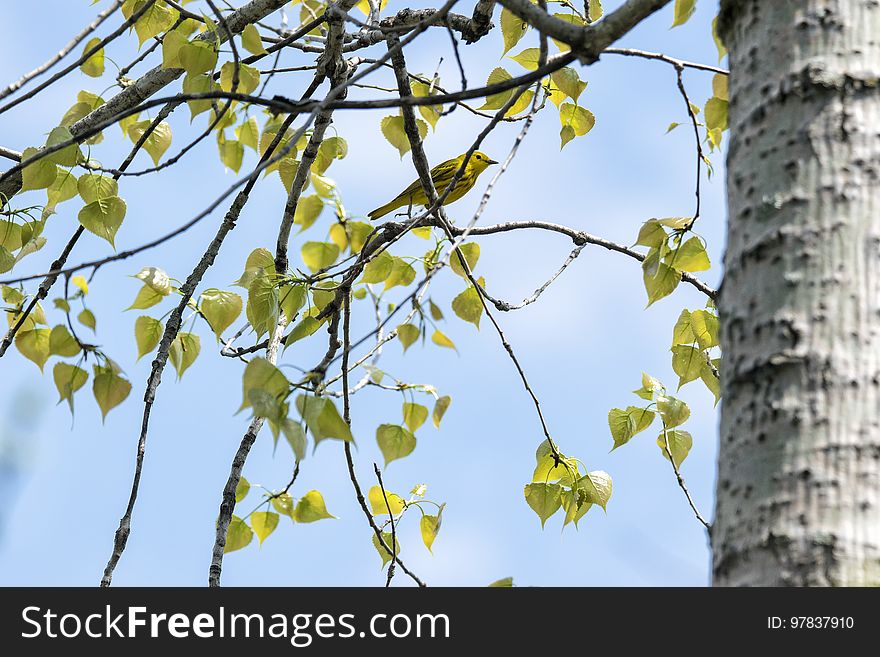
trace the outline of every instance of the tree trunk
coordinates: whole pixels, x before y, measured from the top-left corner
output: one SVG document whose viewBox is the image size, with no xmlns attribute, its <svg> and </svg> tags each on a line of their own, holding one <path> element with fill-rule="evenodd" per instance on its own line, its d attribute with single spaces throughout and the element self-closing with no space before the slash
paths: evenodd
<svg viewBox="0 0 880 657">
<path fill-rule="evenodd" d="M 824 586 L 880 585 L 880 85 L 880 4 L 875 0 L 723 0 L 719 28 L 731 54 L 731 139 L 728 160 L 729 221 L 724 283 L 719 302 L 724 358 L 716 518 L 712 534 L 715 585 Z"/>
</svg>

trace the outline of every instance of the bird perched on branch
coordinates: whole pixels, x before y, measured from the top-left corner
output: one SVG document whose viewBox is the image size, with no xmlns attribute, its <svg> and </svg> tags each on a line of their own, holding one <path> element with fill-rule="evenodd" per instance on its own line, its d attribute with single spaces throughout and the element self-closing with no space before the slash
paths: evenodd
<svg viewBox="0 0 880 657">
<path fill-rule="evenodd" d="M 447 205 L 457 201 L 473 188 L 479 175 L 483 173 L 489 165 L 498 164 L 483 152 L 477 151 L 470 157 L 460 178 L 442 204 Z M 368 216 L 373 221 L 398 208 L 420 205 L 430 205 L 420 180 L 416 180 L 391 201 L 370 212 Z M 439 164 L 430 170 L 430 175 L 438 196 L 442 196 L 444 192 L 463 162 L 465 154 Z"/>
</svg>

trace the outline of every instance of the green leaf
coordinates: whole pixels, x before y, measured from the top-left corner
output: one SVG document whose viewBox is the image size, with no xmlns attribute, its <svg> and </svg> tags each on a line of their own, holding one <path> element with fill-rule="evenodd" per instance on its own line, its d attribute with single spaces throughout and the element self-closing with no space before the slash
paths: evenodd
<svg viewBox="0 0 880 657">
<path fill-rule="evenodd" d="M 428 416 L 428 411 L 427 407 L 416 403 L 404 402 L 403 407 L 403 416 L 404 422 L 411 432 L 415 433 L 425 422 Z"/>
<path fill-rule="evenodd" d="M 652 401 L 656 392 L 663 392 L 664 388 L 660 381 L 643 372 L 642 375 L 642 387 L 639 389 L 632 392 L 647 401 Z"/>
<path fill-rule="evenodd" d="M 213 288 L 203 291 L 200 297 L 199 307 L 217 338 L 221 339 L 223 332 L 240 316 L 243 305 L 242 299 L 238 294 Z"/>
<path fill-rule="evenodd" d="M 370 488 L 368 492 L 368 497 L 373 516 L 384 515 L 388 515 L 389 506 L 393 515 L 401 513 L 406 507 L 406 502 L 398 495 L 389 491 L 385 491 L 384 496 L 380 486 L 377 485 Z"/>
<path fill-rule="evenodd" d="M 563 524 L 564 527 L 573 522 L 577 528 L 579 522 L 582 518 L 592 507 L 592 503 L 588 501 L 588 497 L 582 489 L 574 489 L 570 490 L 563 490 L 561 498 L 562 503 L 562 507 L 565 513 L 565 518 Z"/>
<path fill-rule="evenodd" d="M 716 16 L 713 20 L 712 25 L 712 29 L 713 39 L 715 43 L 718 53 L 718 61 L 720 62 L 724 57 L 727 53 L 727 49 L 725 45 L 720 37 L 718 33 L 717 28 L 718 17 Z"/>
<path fill-rule="evenodd" d="M 15 264 L 16 260 L 10 251 L 4 246 L 0 245 L 0 273 L 4 273 L 11 270 Z"/>
<path fill-rule="evenodd" d="M 324 202 L 322 198 L 316 194 L 302 197 L 298 201 L 294 215 L 294 224 L 300 226 L 302 230 L 306 230 L 317 221 L 324 208 Z"/>
<path fill-rule="evenodd" d="M 77 315 L 78 321 L 85 326 L 89 328 L 94 332 L 96 332 L 96 320 L 94 315 L 89 309 L 85 309 Z"/>
<path fill-rule="evenodd" d="M 560 460 L 558 465 L 549 441 L 545 440 L 539 444 L 535 454 L 536 462 L 536 466 L 533 472 L 532 482 L 537 483 L 545 483 L 558 481 L 564 477 L 573 477 L 577 478 L 578 474 L 577 463 L 575 459 L 566 458 L 563 454 L 559 454 Z"/>
<path fill-rule="evenodd" d="M 73 394 L 84 386 L 88 378 L 88 373 L 84 370 L 76 366 L 63 362 L 59 362 L 54 366 L 53 373 L 54 381 L 59 394 L 59 403 L 65 400 L 68 402 L 71 412 L 73 412 Z"/>
<path fill-rule="evenodd" d="M 382 424 L 377 428 L 376 439 L 379 447 L 384 457 L 386 467 L 393 461 L 404 457 L 412 453 L 416 446 L 416 438 L 411 432 L 401 426 L 390 424 Z"/>
<path fill-rule="evenodd" d="M 674 11 L 674 19 L 671 27 L 675 27 L 686 23 L 696 10 L 696 0 L 675 0 Z"/>
<path fill-rule="evenodd" d="M 507 577 L 502 579 L 497 580 L 489 584 L 488 587 L 493 588 L 508 588 L 513 587 L 513 577 Z"/>
<path fill-rule="evenodd" d="M 236 137 L 242 145 L 258 151 L 259 137 L 259 128 L 255 117 L 251 117 L 235 128 L 235 133 Z"/>
<path fill-rule="evenodd" d="M 393 559 L 389 550 L 390 549 L 394 549 L 394 557 L 400 554 L 400 544 L 390 532 L 381 532 L 384 543 L 389 549 L 386 549 L 379 540 L 375 533 L 373 534 L 372 539 L 373 544 L 382 559 L 382 566 L 384 566 Z"/>
<path fill-rule="evenodd" d="M 66 326 L 60 324 L 52 328 L 49 339 L 49 349 L 50 355 L 58 355 L 64 357 L 71 357 L 77 355 L 81 349 L 79 345 Z"/>
<path fill-rule="evenodd" d="M 657 439 L 657 444 L 660 449 L 665 459 L 670 460 L 670 452 L 677 469 L 679 468 L 688 455 L 692 445 L 692 437 L 690 433 L 686 431 L 676 429 L 672 429 L 665 432 L 661 432 Z"/>
<path fill-rule="evenodd" d="M 278 524 L 280 516 L 277 513 L 269 511 L 255 511 L 250 514 L 251 525 L 259 540 L 260 545 L 270 535 L 274 532 Z"/>
<path fill-rule="evenodd" d="M 432 335 L 432 342 L 437 345 L 443 347 L 449 348 L 455 350 L 456 348 L 454 344 L 445 334 L 436 329 Z"/>
<path fill-rule="evenodd" d="M 340 250 L 338 246 L 332 243 L 320 242 L 306 242 L 301 249 L 301 254 L 303 262 L 313 273 L 326 268 L 333 264 L 339 256 Z"/>
<path fill-rule="evenodd" d="M 442 419 L 449 407 L 452 400 L 450 396 L 443 396 L 438 398 L 435 404 L 432 414 L 432 420 L 435 428 L 439 429 Z"/>
<path fill-rule="evenodd" d="M 80 70 L 85 74 L 91 77 L 100 77 L 104 72 L 105 64 L 104 49 L 102 47 L 85 60 L 80 66 Z M 88 40 L 82 52 L 83 57 L 88 52 L 100 44 L 101 39 L 97 37 Z"/>
<path fill-rule="evenodd" d="M 89 173 L 81 175 L 77 183 L 77 190 L 80 196 L 87 205 L 96 201 L 112 198 L 118 196 L 118 184 L 116 180 L 111 177 L 98 174 Z"/>
<path fill-rule="evenodd" d="M 576 103 L 578 99 L 587 86 L 586 82 L 580 80 L 578 73 L 572 68 L 568 67 L 564 67 L 551 74 L 551 79 L 555 86 L 573 101 Z"/>
<path fill-rule="evenodd" d="M 571 103 L 564 103 L 560 108 L 560 120 L 562 125 L 561 134 L 561 149 L 570 141 L 576 137 L 585 135 L 591 131 L 595 124 L 595 117 L 589 110 Z"/>
<path fill-rule="evenodd" d="M 243 548 L 250 544 L 254 535 L 251 529 L 240 517 L 233 515 L 228 528 L 224 550 L 224 554 L 232 552 Z"/>
<path fill-rule="evenodd" d="M 280 369 L 262 357 L 258 357 L 251 360 L 248 364 L 243 375 L 243 401 L 239 411 L 251 406 L 250 393 L 255 390 L 260 390 L 277 399 L 285 399 L 290 389 L 290 384 Z"/>
<path fill-rule="evenodd" d="M 385 281 L 390 275 L 395 264 L 394 257 L 390 255 L 387 251 L 383 251 L 373 258 L 365 265 L 363 273 L 362 282 L 370 284 L 375 284 Z"/>
<path fill-rule="evenodd" d="M 169 358 L 178 375 L 178 379 L 181 379 L 184 373 L 194 362 L 198 356 L 200 351 L 200 338 L 197 334 L 186 332 L 180 332 L 171 344 L 169 351 Z"/>
<path fill-rule="evenodd" d="M 141 288 L 132 304 L 125 310 L 138 309 L 147 309 L 159 303 L 164 299 L 163 295 L 159 293 L 149 285 L 145 284 Z"/>
<path fill-rule="evenodd" d="M 643 263 L 643 279 L 648 298 L 648 306 L 672 293 L 677 287 L 681 280 L 681 273 L 669 266 L 659 261 L 659 252 L 652 249 L 648 256 Z M 650 272 L 652 265 L 656 267 L 655 274 Z"/>
<path fill-rule="evenodd" d="M 49 158 L 45 157 L 37 161 L 24 167 L 21 172 L 22 178 L 22 182 L 21 191 L 24 191 L 48 188 L 56 179 L 58 172 L 56 165 Z M 35 148 L 26 148 L 22 154 L 22 161 L 29 159 L 40 151 Z"/>
<path fill-rule="evenodd" d="M 390 273 L 386 278 L 384 288 L 386 291 L 391 288 L 397 286 L 408 286 L 414 281 L 416 274 L 415 269 L 407 262 L 401 258 L 396 257 L 392 257 L 392 265 Z"/>
<path fill-rule="evenodd" d="M 432 553 L 432 545 L 438 534 L 441 526 L 442 518 L 442 505 L 439 515 L 423 515 L 420 520 L 420 531 L 423 542 L 428 550 Z"/>
<path fill-rule="evenodd" d="M 247 24 L 241 34 L 242 44 L 247 51 L 254 55 L 263 55 L 267 54 L 267 51 L 263 45 L 260 35 L 255 25 L 251 24 Z"/>
<path fill-rule="evenodd" d="M 300 461 L 304 459 L 306 455 L 306 445 L 307 441 L 304 430 L 299 423 L 289 419 L 282 423 L 281 428 L 287 441 L 294 453 L 296 460 Z"/>
<path fill-rule="evenodd" d="M 687 404 L 681 400 L 672 397 L 660 396 L 657 401 L 657 407 L 663 419 L 664 425 L 668 430 L 684 423 L 690 417 L 690 410 Z"/>
<path fill-rule="evenodd" d="M 65 147 L 48 155 L 46 159 L 59 165 L 67 167 L 74 166 L 83 159 L 82 154 L 76 143 L 72 143 Z M 64 143 L 68 143 L 74 138 L 67 127 L 60 126 L 53 129 L 47 138 L 46 146 L 49 147 Z"/>
<path fill-rule="evenodd" d="M 728 128 L 729 122 L 729 115 L 728 100 L 716 97 L 712 97 L 707 102 L 705 106 L 705 121 L 707 129 L 724 131 Z M 726 94 L 726 87 L 724 91 Z"/>
<path fill-rule="evenodd" d="M 470 285 L 467 289 L 455 297 L 451 305 L 454 312 L 459 318 L 467 322 L 472 323 L 479 329 L 479 325 L 483 309 L 482 299 L 480 293 L 475 286 Z M 477 282 L 482 286 L 485 282 L 482 276 Z"/>
<path fill-rule="evenodd" d="M 219 156 L 222 164 L 229 169 L 237 173 L 239 170 L 243 161 L 244 153 L 244 147 L 238 140 L 228 140 L 225 138 L 224 131 L 220 130 L 217 134 L 217 141 Z"/>
<path fill-rule="evenodd" d="M 712 84 L 714 97 L 724 101 L 729 101 L 729 75 L 718 73 L 713 76 Z"/>
<path fill-rule="evenodd" d="M 525 110 L 531 103 L 534 96 L 534 92 L 530 90 L 527 90 L 521 94 L 510 108 L 505 112 L 505 117 L 508 118 L 515 116 Z"/>
<path fill-rule="evenodd" d="M 320 312 L 335 299 L 336 293 L 336 284 L 331 281 L 325 281 L 312 288 L 312 296 L 314 307 Z"/>
<path fill-rule="evenodd" d="M 186 36 L 177 30 L 173 30 L 164 35 L 162 42 L 162 51 L 163 57 L 162 64 L 162 68 L 183 68 L 179 55 L 181 48 L 185 46 L 188 42 Z"/>
<path fill-rule="evenodd" d="M 168 150 L 172 142 L 172 130 L 168 123 L 163 121 L 158 124 L 144 141 L 143 148 L 150 156 L 155 166 L 158 165 L 159 161 L 164 153 Z M 128 128 L 128 134 L 129 138 L 133 143 L 137 143 L 152 123 L 150 120 L 147 120 L 131 124 Z"/>
<path fill-rule="evenodd" d="M 702 367 L 700 373 L 700 378 L 713 395 L 715 399 L 715 404 L 717 404 L 721 397 L 720 380 L 709 363 L 705 363 Z"/>
<path fill-rule="evenodd" d="M 692 344 L 696 339 L 692 326 L 691 312 L 685 308 L 681 313 L 674 327 L 672 345 L 683 344 Z"/>
<path fill-rule="evenodd" d="M 419 113 L 430 125 L 432 129 L 436 129 L 436 124 L 443 112 L 443 105 L 422 105 L 418 106 Z M 413 95 L 417 97 L 428 97 L 437 93 L 437 90 L 430 84 L 415 79 L 411 79 L 410 84 Z"/>
<path fill-rule="evenodd" d="M 705 350 L 719 345 L 719 321 L 717 316 L 706 310 L 698 310 L 691 313 L 691 324 L 692 332 L 701 349 Z"/>
<path fill-rule="evenodd" d="M 487 96 L 483 105 L 477 109 L 484 110 L 496 110 L 501 109 L 510 98 L 513 93 L 512 89 Z M 487 79 L 486 86 L 493 86 L 511 79 L 513 76 L 503 68 L 497 66 L 490 74 Z"/>
<path fill-rule="evenodd" d="M 469 270 L 473 272 L 476 266 L 480 256 L 480 245 L 474 241 L 468 243 L 464 243 L 458 248 L 456 253 L 452 253 L 449 260 L 452 271 L 463 278 L 467 279 L 467 276 L 462 265 L 459 254 L 463 257 L 468 266 Z"/>
<path fill-rule="evenodd" d="M 54 211 L 57 205 L 74 197 L 77 195 L 77 190 L 78 180 L 71 172 L 64 169 L 57 168 L 56 180 L 47 188 L 47 198 L 46 211 Z"/>
<path fill-rule="evenodd" d="M 334 519 L 336 518 L 327 511 L 323 497 L 320 492 L 316 490 L 312 490 L 305 494 L 298 502 L 294 511 L 293 516 L 294 520 L 299 523 L 308 523 L 317 521 L 323 519 Z"/>
<path fill-rule="evenodd" d="M 603 8 L 600 0 L 589 0 L 588 13 L 589 20 L 592 22 L 599 20 L 603 14 Z"/>
<path fill-rule="evenodd" d="M 126 202 L 119 197 L 109 197 L 111 198 L 100 199 L 86 205 L 81 209 L 78 215 L 79 223 L 87 230 L 110 243 L 115 248 L 114 240 L 117 232 L 122 223 L 126 213 Z"/>
<path fill-rule="evenodd" d="M 183 93 L 192 95 L 211 92 L 220 87 L 218 86 L 210 75 L 202 74 L 188 74 L 184 79 L 182 87 Z M 197 99 L 187 101 L 190 112 L 192 120 L 198 115 L 212 108 L 212 99 Z"/>
<path fill-rule="evenodd" d="M 700 349 L 691 346 L 681 345 L 676 345 L 671 350 L 673 354 L 672 363 L 673 370 L 679 377 L 679 388 L 689 382 L 699 378 L 703 366 L 706 362 L 706 357 Z"/>
<path fill-rule="evenodd" d="M 333 401 L 327 398 L 317 397 L 309 395 L 299 395 L 296 400 L 297 409 L 305 421 L 315 440 L 316 445 L 324 439 L 332 438 L 347 441 L 354 441 L 353 436 L 349 427 L 340 415 Z"/>
<path fill-rule="evenodd" d="M 273 281 L 268 276 L 260 275 L 252 280 L 248 287 L 248 298 L 246 308 L 246 314 L 247 318 L 258 337 L 274 330 L 277 324 L 279 315 L 279 300 L 278 291 Z"/>
<path fill-rule="evenodd" d="M 51 333 L 50 329 L 41 329 L 36 328 L 26 331 L 19 331 L 15 337 L 15 346 L 22 355 L 36 364 L 42 372 L 44 366 L 50 355 L 50 337 Z"/>
<path fill-rule="evenodd" d="M 177 59 L 180 63 L 180 66 L 190 75 L 197 75 L 214 70 L 214 67 L 217 63 L 217 50 L 211 42 L 202 40 L 196 40 L 180 45 L 177 54 Z"/>
<path fill-rule="evenodd" d="M 278 291 L 280 307 L 289 321 L 292 321 L 297 315 L 300 309 L 304 306 L 307 299 L 307 285 L 303 284 L 297 284 L 293 285 L 283 285 Z"/>
<path fill-rule="evenodd" d="M 655 219 L 651 219 L 643 224 L 641 228 L 635 244 L 659 249 L 666 243 L 668 236 L 660 222 Z"/>
<path fill-rule="evenodd" d="M 365 222 L 347 221 L 346 226 L 351 253 L 355 254 L 360 252 L 365 244 L 367 238 L 373 229 L 373 226 Z"/>
<path fill-rule="evenodd" d="M 23 245 L 22 236 L 22 226 L 12 221 L 4 220 L 0 220 L 0 246 L 6 249 L 10 252 L 18 250 Z"/>
<path fill-rule="evenodd" d="M 559 484 L 537 483 L 529 483 L 524 488 L 524 493 L 526 501 L 529 506 L 539 517 L 543 528 L 547 519 L 551 517 L 561 506 L 561 498 L 562 488 Z"/>
<path fill-rule="evenodd" d="M 500 21 L 501 28 L 504 44 L 504 50 L 502 55 L 506 55 L 521 39 L 529 29 L 529 24 L 518 16 L 504 7 L 501 12 Z"/>
<path fill-rule="evenodd" d="M 608 422 L 614 442 L 613 450 L 625 444 L 634 436 L 649 427 L 655 418 L 655 413 L 650 410 L 629 405 L 625 410 L 617 408 L 612 409 L 608 415 Z"/>
<path fill-rule="evenodd" d="M 132 387 L 130 382 L 120 376 L 118 368 L 112 365 L 104 366 L 94 365 L 93 370 L 93 393 L 102 413 L 102 420 L 106 418 L 109 411 L 123 402 L 128 396 Z"/>
<path fill-rule="evenodd" d="M 596 504 L 606 510 L 606 506 L 612 495 L 612 480 L 609 474 L 603 471 L 594 471 L 578 480 L 576 487 L 584 491 L 589 502 L 593 504 Z"/>
<path fill-rule="evenodd" d="M 160 0 L 151 5 L 137 21 L 135 25 L 135 30 L 138 35 L 140 46 L 146 41 L 172 28 L 178 17 L 178 12 L 169 8 L 165 3 Z M 131 10 L 132 14 L 138 11 L 147 0 L 136 0 Z"/>
<path fill-rule="evenodd" d="M 245 64 L 240 64 L 238 69 L 239 75 L 238 87 L 235 92 L 245 94 L 251 94 L 259 87 L 260 79 L 260 72 L 255 68 Z M 221 68 L 220 85 L 222 90 L 226 92 L 232 92 L 232 83 L 235 66 L 233 62 L 226 62 Z"/>
<path fill-rule="evenodd" d="M 248 288 L 251 282 L 256 278 L 262 275 L 275 273 L 274 261 L 274 257 L 266 248 L 257 248 L 250 253 L 246 261 L 245 270 L 235 284 L 241 287 Z"/>
<path fill-rule="evenodd" d="M 508 57 L 530 71 L 534 71 L 538 68 L 540 53 L 540 48 L 527 48 L 519 53 Z"/>
<path fill-rule="evenodd" d="M 710 269 L 711 264 L 702 241 L 699 237 L 694 236 L 676 249 L 672 250 L 666 258 L 666 264 L 679 271 L 693 272 L 704 271 Z"/>
<path fill-rule="evenodd" d="M 317 320 L 311 316 L 307 316 L 297 323 L 285 339 L 285 349 L 292 344 L 315 333 L 321 327 L 324 322 Z"/>
<path fill-rule="evenodd" d="M 287 493 L 281 493 L 272 497 L 271 500 L 272 507 L 275 508 L 278 513 L 282 514 L 294 520 L 294 515 L 295 505 L 292 497 Z"/>
<path fill-rule="evenodd" d="M 380 124 L 381 132 L 392 146 L 398 150 L 401 158 L 410 150 L 410 143 L 405 131 L 403 116 L 387 116 L 382 119 Z M 424 121 L 417 119 L 417 127 L 421 140 L 426 137 L 428 129 L 428 124 Z"/>
<path fill-rule="evenodd" d="M 250 485 L 247 479 L 242 476 L 239 481 L 236 487 L 235 498 L 236 503 L 240 503 L 247 495 L 250 489 Z"/>
<path fill-rule="evenodd" d="M 404 352 L 417 340 L 420 334 L 420 330 L 417 326 L 410 324 L 402 324 L 397 327 L 397 334 L 399 339 L 403 346 Z"/>
</svg>

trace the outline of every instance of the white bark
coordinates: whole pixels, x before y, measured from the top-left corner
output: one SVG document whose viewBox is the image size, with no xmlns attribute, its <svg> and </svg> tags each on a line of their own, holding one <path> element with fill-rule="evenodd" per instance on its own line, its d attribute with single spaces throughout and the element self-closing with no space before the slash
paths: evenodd
<svg viewBox="0 0 880 657">
<path fill-rule="evenodd" d="M 874 0 L 723 0 L 720 24 L 731 57 L 731 140 L 728 161 L 729 222 L 724 284 L 720 296 L 724 366 L 716 518 L 712 536 L 715 585 L 880 585 L 880 85 L 880 4 Z"/>
</svg>

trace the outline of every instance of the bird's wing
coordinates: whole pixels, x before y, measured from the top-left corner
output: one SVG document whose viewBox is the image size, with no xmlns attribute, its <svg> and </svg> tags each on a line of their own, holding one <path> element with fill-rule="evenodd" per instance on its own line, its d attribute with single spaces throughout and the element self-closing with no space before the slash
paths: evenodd
<svg viewBox="0 0 880 657">
<path fill-rule="evenodd" d="M 431 171 L 431 178 L 434 183 L 438 193 L 441 195 L 461 163 L 461 157 L 448 160 L 435 166 Z"/>
</svg>

